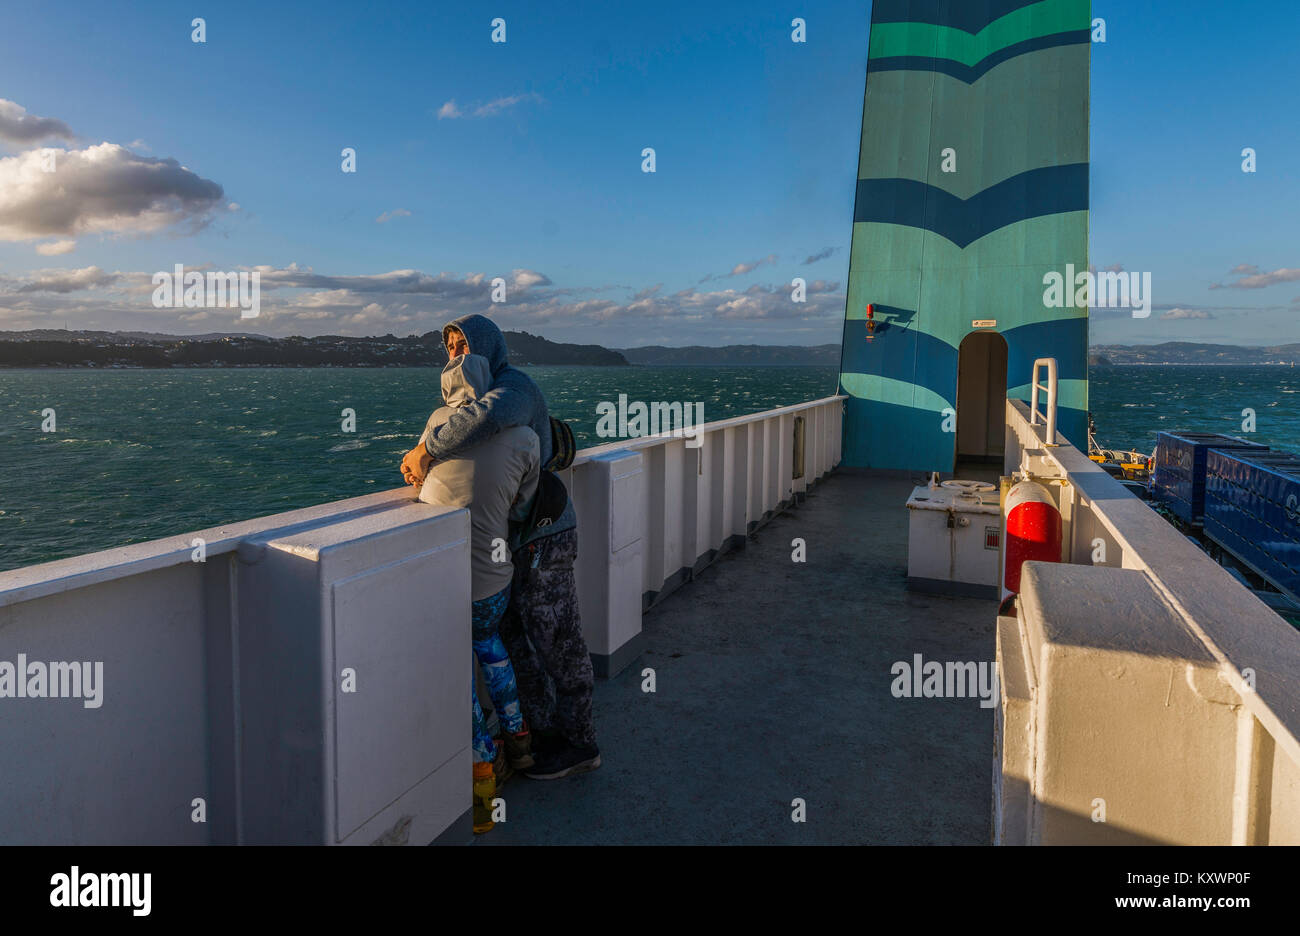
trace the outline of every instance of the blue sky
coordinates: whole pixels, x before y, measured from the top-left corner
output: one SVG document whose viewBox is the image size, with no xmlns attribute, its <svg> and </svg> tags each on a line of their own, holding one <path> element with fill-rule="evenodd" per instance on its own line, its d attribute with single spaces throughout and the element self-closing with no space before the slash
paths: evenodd
<svg viewBox="0 0 1300 936">
<path fill-rule="evenodd" d="M 6 4 L 0 16 L 0 132 L 0 237 L 0 328 L 79 327 L 171 332 L 252 331 L 276 334 L 420 334 L 465 311 L 485 311 L 507 328 L 608 345 L 838 342 L 843 311 L 869 20 L 867 2 L 786 2 L 498 4 L 121 4 Z M 1300 129 L 1295 44 L 1300 16 L 1293 2 L 1159 2 L 1093 7 L 1107 21 L 1107 43 L 1093 45 L 1092 263 L 1153 273 L 1155 311 L 1148 320 L 1094 315 L 1093 343 L 1199 340 L 1249 344 L 1300 341 Z M 178 264 L 202 269 L 262 271 L 262 315 L 252 322 L 227 309 L 155 309 L 149 276 Z M 23 187 L 73 179 L 85 203 L 61 213 Z M 53 147 L 74 154 L 51 175 L 33 175 L 38 150 Z M 809 301 L 798 308 L 787 300 L 795 275 L 809 283 Z M 507 282 L 507 303 L 490 304 L 489 281 L 499 276 Z M 1241 173 L 1242 148 L 1258 150 L 1258 173 Z M 807 20 L 807 44 L 789 41 L 794 16 Z M 356 173 L 341 172 L 343 147 L 356 148 Z M 490 42 L 494 16 L 506 20 L 506 43 Z M 206 20 L 206 43 L 191 42 L 193 16 Z M 646 146 L 656 149 L 656 173 L 640 171 Z"/>
</svg>

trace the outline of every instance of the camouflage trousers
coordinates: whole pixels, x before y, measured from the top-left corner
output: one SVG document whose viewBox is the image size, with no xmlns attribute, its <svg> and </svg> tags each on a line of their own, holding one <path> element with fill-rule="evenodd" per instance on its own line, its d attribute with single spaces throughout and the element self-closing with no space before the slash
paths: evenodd
<svg viewBox="0 0 1300 936">
<path fill-rule="evenodd" d="M 514 554 L 514 573 L 509 604 L 499 628 L 514 667 L 520 702 L 525 717 L 532 729 L 558 731 L 571 745 L 587 747 L 596 745 L 592 717 L 593 669 L 581 627 L 574 569 L 577 552 L 577 533 L 576 528 L 534 541 Z"/>
</svg>

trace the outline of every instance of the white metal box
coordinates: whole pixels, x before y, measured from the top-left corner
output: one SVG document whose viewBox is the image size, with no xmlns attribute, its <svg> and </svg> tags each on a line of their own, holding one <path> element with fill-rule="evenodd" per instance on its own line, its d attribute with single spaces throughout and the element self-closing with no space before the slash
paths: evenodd
<svg viewBox="0 0 1300 936">
<path fill-rule="evenodd" d="M 908 583 L 910 588 L 941 593 L 996 598 L 1002 525 L 997 491 L 992 485 L 965 481 L 950 481 L 934 487 L 919 486 L 914 489 L 906 504 L 910 514 L 908 562 Z"/>
</svg>

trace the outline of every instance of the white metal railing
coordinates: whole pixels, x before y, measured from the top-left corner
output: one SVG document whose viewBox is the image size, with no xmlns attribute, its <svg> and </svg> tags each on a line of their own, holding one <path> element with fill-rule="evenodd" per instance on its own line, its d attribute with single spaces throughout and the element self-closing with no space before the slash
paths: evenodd
<svg viewBox="0 0 1300 936">
<path fill-rule="evenodd" d="M 998 651 L 1005 697 L 997 736 L 1002 760 L 997 776 L 1003 821 L 1001 841 L 1126 841 L 1126 833 L 1164 842 L 1300 843 L 1300 634 L 1166 521 L 1065 439 L 1047 449 L 1049 433 L 1022 400 L 1006 401 L 1007 470 L 1038 468 L 1062 515 L 1064 565 L 1029 564 L 1018 617 L 1000 620 Z M 1098 796 L 1112 809 L 1107 824 L 1088 819 Z M 1107 700 L 1125 700 L 1108 715 Z"/>
<path fill-rule="evenodd" d="M 790 415 L 805 413 L 810 410 L 823 409 L 837 402 L 841 403 L 848 399 L 847 395 L 839 395 L 740 416 L 705 423 L 691 429 L 705 434 L 766 421 Z M 575 455 L 574 466 L 611 451 L 621 450 L 634 451 L 683 440 L 680 434 L 674 435 L 671 430 L 656 434 L 636 437 L 600 444 L 579 450 Z"/>
<path fill-rule="evenodd" d="M 264 534 L 269 529 L 291 531 L 381 512 L 411 499 L 409 487 L 404 486 L 357 497 L 119 547 L 0 572 L 0 608 L 101 583 L 128 578 L 171 567 L 191 567 L 196 540 L 202 540 L 207 561 L 236 551 L 246 541 Z M 786 416 L 803 415 L 807 420 L 807 471 L 814 480 L 840 461 L 842 403 L 848 397 L 841 395 L 706 423 L 696 428 L 704 435 L 751 426 Z M 669 432 L 604 443 L 579 450 L 565 476 L 566 483 L 573 481 L 573 469 L 614 451 L 639 451 L 685 441 Z M 792 490 L 801 492 L 804 487 L 796 482 Z"/>
<path fill-rule="evenodd" d="M 407 488 L 0 573 L 0 660 L 91 661 L 102 671 L 102 704 L 92 709 L 69 697 L 0 700 L 0 750 L 6 751 L 6 782 L 0 790 L 0 842 L 39 844 L 371 844 L 394 829 L 423 845 L 457 822 L 469 803 L 461 788 L 470 763 L 465 732 L 470 684 L 468 511 L 419 504 Z M 340 680 L 346 667 L 364 691 L 352 692 Z M 208 820 L 192 823 L 188 813 L 201 801 Z"/>
<path fill-rule="evenodd" d="M 611 442 L 581 450 L 564 476 L 579 515 L 578 589 L 588 644 L 600 673 L 616 673 L 637 652 L 643 610 L 673 591 L 724 551 L 743 542 L 749 533 L 840 461 L 843 396 L 832 397 L 702 424 L 691 440 L 669 432 Z M 796 438 L 803 450 L 795 453 Z"/>
<path fill-rule="evenodd" d="M 92 710 L 74 699 L 0 699 L 0 748 L 11 768 L 0 790 L 0 842 L 43 844 L 427 841 L 443 831 L 452 836 L 467 814 L 469 666 L 469 575 L 468 512 L 424 505 L 402 488 L 0 573 L 0 660 L 102 661 L 104 703 Z M 615 671 L 636 653 L 644 602 L 666 594 L 840 462 L 843 395 L 703 424 L 692 447 L 670 433 L 618 441 L 581 450 L 564 476 L 579 512 L 577 575 L 584 630 L 591 651 Z M 795 478 L 795 419 L 802 419 L 803 477 Z M 347 693 L 338 682 L 343 667 L 354 671 L 360 691 Z M 209 822 L 189 821 L 194 798 L 203 798 Z M 168 769 L 141 773 L 138 764 L 161 760 Z M 293 724 L 294 743 L 286 746 L 281 731 Z"/>
<path fill-rule="evenodd" d="M 1046 393 L 1045 410 L 1046 434 L 1045 445 L 1057 445 L 1056 427 L 1057 423 L 1058 370 L 1057 361 L 1053 358 L 1041 358 L 1034 361 L 1031 380 L 1031 402 L 1030 407 L 1031 425 L 1038 425 L 1039 417 L 1038 408 L 1039 390 L 1041 389 Z M 1045 368 L 1047 375 L 1047 385 L 1039 384 L 1039 368 Z"/>
</svg>

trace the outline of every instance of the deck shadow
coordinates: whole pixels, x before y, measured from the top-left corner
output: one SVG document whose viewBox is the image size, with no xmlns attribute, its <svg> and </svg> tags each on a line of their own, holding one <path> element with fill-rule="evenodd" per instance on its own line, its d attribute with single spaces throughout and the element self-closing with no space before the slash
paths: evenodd
<svg viewBox="0 0 1300 936">
<path fill-rule="evenodd" d="M 644 615 L 645 652 L 617 677 L 596 685 L 595 713 L 603 766 L 593 773 L 547 782 L 513 779 L 501 791 L 508 820 L 476 842 L 486 844 L 989 844 L 994 712 L 975 699 L 894 698 L 890 668 L 897 661 L 993 661 L 996 601 L 917 594 L 906 590 L 907 500 L 912 480 L 834 473 L 813 489 L 801 505 L 778 515 L 752 535 L 745 549 L 726 555 Z M 792 561 L 795 538 L 805 541 L 806 562 Z M 654 672 L 655 692 L 641 691 L 647 668 Z M 803 800 L 806 822 L 792 821 L 796 800 Z"/>
</svg>

